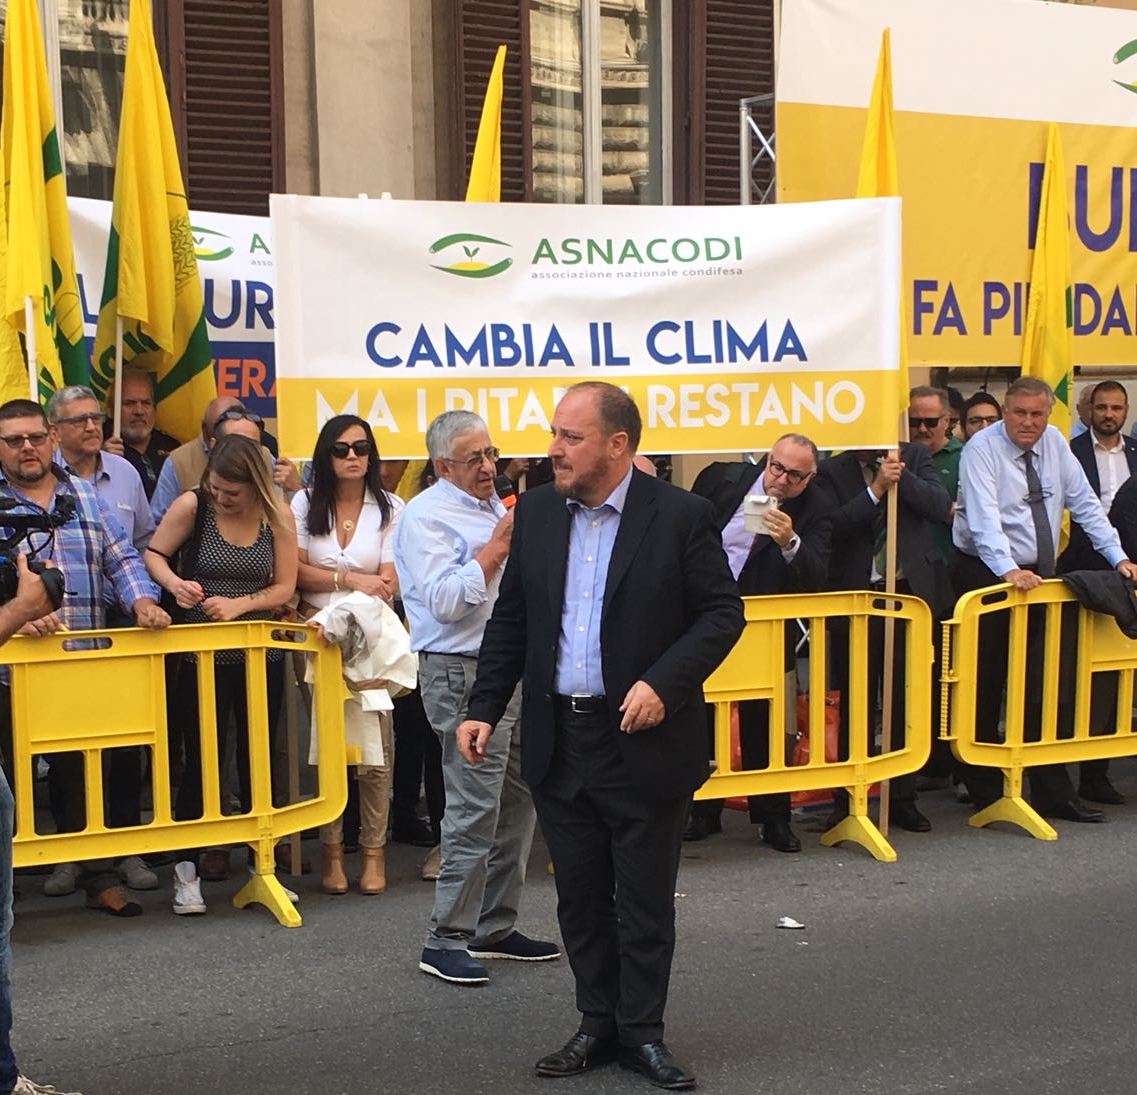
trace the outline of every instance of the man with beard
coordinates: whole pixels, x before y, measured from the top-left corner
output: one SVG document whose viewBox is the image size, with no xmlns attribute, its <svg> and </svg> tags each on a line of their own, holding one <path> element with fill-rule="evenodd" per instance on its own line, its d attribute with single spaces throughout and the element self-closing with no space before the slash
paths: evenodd
<svg viewBox="0 0 1137 1095">
<path fill-rule="evenodd" d="M 961 427 L 965 444 L 977 433 L 1001 420 L 1002 416 L 1002 409 L 995 397 L 984 391 L 978 391 L 968 398 L 964 405 L 961 417 Z"/>
<path fill-rule="evenodd" d="M 129 461 L 141 478 L 147 499 L 151 499 L 164 463 L 169 454 L 180 446 L 178 440 L 155 428 L 155 396 L 153 376 L 148 372 L 138 369 L 124 369 L 121 379 L 122 389 L 122 406 L 121 437 L 112 435 L 113 418 L 109 416 L 104 426 L 104 449 Z"/>
<path fill-rule="evenodd" d="M 742 607 L 708 502 L 632 468 L 642 425 L 635 401 L 614 384 L 587 382 L 571 387 L 555 408 L 549 451 L 555 482 L 525 493 L 517 504 L 510 561 L 482 645 L 467 718 L 457 729 L 458 747 L 472 767 L 483 763 L 518 680 L 523 679 L 524 777 L 530 786 L 556 874 L 559 924 L 574 973 L 580 1028 L 563 1047 L 536 1062 L 538 1076 L 570 1076 L 615 1059 L 669 1090 L 694 1087 L 694 1077 L 676 1064 L 663 1040 L 663 1022 L 675 937 L 675 888 L 686 806 L 708 771 L 702 684 L 728 653 L 744 627 Z"/>
</svg>

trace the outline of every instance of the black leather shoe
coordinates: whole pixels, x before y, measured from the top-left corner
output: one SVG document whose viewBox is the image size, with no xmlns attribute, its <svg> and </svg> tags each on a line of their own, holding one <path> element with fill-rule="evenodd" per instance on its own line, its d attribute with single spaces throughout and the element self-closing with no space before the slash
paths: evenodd
<svg viewBox="0 0 1137 1095">
<path fill-rule="evenodd" d="M 616 1060 L 618 1045 L 615 1037 L 600 1038 L 578 1031 L 561 1049 L 538 1060 L 535 1067 L 537 1076 L 554 1078 L 575 1075 Z"/>
<path fill-rule="evenodd" d="M 1118 792 L 1107 777 L 1101 777 L 1092 781 L 1081 783 L 1078 788 L 1078 795 L 1081 799 L 1091 802 L 1112 805 L 1121 805 L 1125 803 L 1125 796 Z"/>
<path fill-rule="evenodd" d="M 670 1052 L 662 1041 L 656 1041 L 632 1048 L 620 1046 L 619 1051 L 619 1063 L 621 1067 L 644 1075 L 654 1086 L 670 1090 L 681 1090 L 694 1088 L 696 1084 L 695 1078 L 676 1064 Z"/>
<path fill-rule="evenodd" d="M 428 822 L 416 816 L 403 822 L 396 822 L 392 827 L 391 838 L 393 842 L 406 844 L 416 847 L 432 848 L 438 843 Z"/>
<path fill-rule="evenodd" d="M 903 803 L 892 806 L 890 814 L 891 822 L 900 828 L 910 832 L 927 832 L 931 830 L 931 824 L 929 819 L 919 811 L 913 803 Z"/>
<path fill-rule="evenodd" d="M 788 821 L 778 820 L 763 823 L 762 841 L 778 851 L 785 853 L 793 853 L 800 852 L 802 847 L 800 840 L 794 833 Z"/>
<path fill-rule="evenodd" d="M 824 822 L 824 831 L 829 831 L 837 826 L 849 816 L 848 808 L 843 806 L 835 806 Z"/>
<path fill-rule="evenodd" d="M 1102 811 L 1090 808 L 1075 798 L 1062 803 L 1034 807 L 1044 817 L 1084 823 L 1101 823 L 1105 821 L 1105 815 Z"/>
<path fill-rule="evenodd" d="M 688 818 L 682 837 L 683 841 L 692 842 L 704 840 L 710 835 L 722 832 L 721 818 L 711 817 L 692 812 Z"/>
</svg>

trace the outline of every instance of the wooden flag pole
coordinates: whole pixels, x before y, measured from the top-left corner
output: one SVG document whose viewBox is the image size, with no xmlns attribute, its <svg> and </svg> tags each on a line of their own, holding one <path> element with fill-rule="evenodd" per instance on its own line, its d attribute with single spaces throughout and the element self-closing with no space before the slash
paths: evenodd
<svg viewBox="0 0 1137 1095">
<path fill-rule="evenodd" d="M 32 296 L 26 296 L 25 301 L 25 345 L 30 388 L 30 399 L 34 402 L 39 403 L 38 390 L 38 364 L 36 340 L 34 304 Z"/>
<path fill-rule="evenodd" d="M 115 342 L 114 402 L 113 409 L 113 436 L 121 438 L 122 400 L 123 336 L 123 320 L 121 315 L 116 315 Z"/>
</svg>

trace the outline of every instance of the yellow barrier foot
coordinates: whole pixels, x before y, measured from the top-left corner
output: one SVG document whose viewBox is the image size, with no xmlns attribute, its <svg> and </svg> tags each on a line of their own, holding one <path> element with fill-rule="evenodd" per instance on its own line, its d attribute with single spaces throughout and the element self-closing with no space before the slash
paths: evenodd
<svg viewBox="0 0 1137 1095">
<path fill-rule="evenodd" d="M 823 846 L 831 847 L 843 842 L 852 842 L 860 845 L 880 862 L 895 862 L 897 858 L 896 852 L 877 827 L 869 818 L 851 814 L 821 836 L 820 841 Z"/>
<path fill-rule="evenodd" d="M 283 927 L 301 927 L 302 918 L 274 873 L 252 875 L 247 884 L 233 897 L 233 905 L 237 908 L 244 908 L 253 903 L 259 903 L 271 912 Z"/>
<path fill-rule="evenodd" d="M 1005 822 L 1021 827 L 1029 834 L 1039 840 L 1053 841 L 1057 840 L 1057 831 L 1046 821 L 1020 796 L 1006 796 L 976 813 L 968 820 L 971 827 L 983 827 L 996 822 Z"/>
</svg>

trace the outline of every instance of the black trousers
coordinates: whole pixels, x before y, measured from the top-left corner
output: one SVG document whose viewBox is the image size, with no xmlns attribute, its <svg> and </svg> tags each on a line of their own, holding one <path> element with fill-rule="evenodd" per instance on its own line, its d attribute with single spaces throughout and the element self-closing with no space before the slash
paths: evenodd
<svg viewBox="0 0 1137 1095">
<path fill-rule="evenodd" d="M 416 814 L 420 788 L 424 786 L 431 827 L 437 837 L 445 807 L 441 744 L 426 715 L 418 688 L 394 700 L 393 716 L 395 743 L 392 801 L 392 824 L 396 827 L 412 822 Z"/>
<path fill-rule="evenodd" d="M 999 724 L 1008 667 L 1010 613 L 992 614 L 981 621 L 979 631 L 976 706 L 976 741 L 999 742 Z M 1028 612 L 1024 722 L 1023 741 L 1039 741 L 1041 734 L 1044 658 L 1045 609 L 1041 606 Z M 1064 765 L 1037 765 L 1027 769 L 1032 801 L 1038 806 L 1060 804 L 1074 798 L 1074 789 Z M 1003 797 L 1003 778 L 1000 769 L 961 765 L 961 775 L 977 808 L 982 809 Z M 957 551 L 952 571 L 957 597 L 974 590 L 1001 583 L 1001 579 L 976 557 Z M 1069 717 L 1068 704 L 1060 717 Z"/>
<path fill-rule="evenodd" d="M 770 703 L 762 699 L 739 702 L 739 739 L 742 765 L 746 769 L 763 770 L 770 765 L 769 735 Z M 750 821 L 756 824 L 779 821 L 789 823 L 791 814 L 791 794 L 785 793 L 747 796 Z M 723 800 L 718 799 L 693 802 L 692 815 L 709 819 L 718 819 L 722 814 Z M 707 704 L 706 708 L 708 723 L 708 736 L 710 751 L 714 756 L 714 706 Z"/>
<path fill-rule="evenodd" d="M 603 714 L 557 714 L 557 749 L 549 775 L 531 793 L 555 870 L 560 930 L 575 978 L 577 1006 L 582 1015 L 581 1030 L 598 1037 L 617 1035 L 622 1045 L 634 1046 L 661 1039 L 675 938 L 674 892 L 688 798 L 648 800 L 632 782 L 617 748 L 616 729 Z"/>
</svg>

